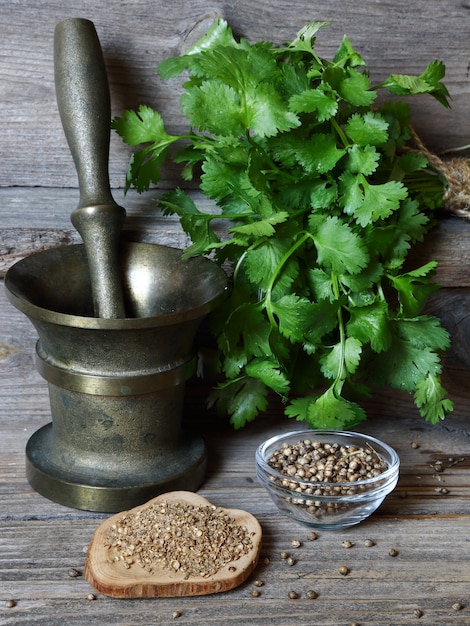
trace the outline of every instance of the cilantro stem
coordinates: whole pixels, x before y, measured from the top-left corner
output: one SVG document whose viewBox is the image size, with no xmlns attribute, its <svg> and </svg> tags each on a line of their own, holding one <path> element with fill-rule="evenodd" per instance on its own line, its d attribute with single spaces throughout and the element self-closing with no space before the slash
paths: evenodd
<svg viewBox="0 0 470 626">
<path fill-rule="evenodd" d="M 345 148 L 349 147 L 350 143 L 348 140 L 346 135 L 341 127 L 338 123 L 335 118 L 331 118 L 331 123 L 337 134 L 341 140 Z"/>
<path fill-rule="evenodd" d="M 337 384 L 341 382 L 344 378 L 344 369 L 346 345 L 346 335 L 342 308 L 341 305 L 338 309 L 337 313 L 339 336 L 339 342 L 341 347 L 340 364 L 336 377 L 334 385 L 334 389 L 336 389 Z M 334 296 L 338 301 L 340 294 L 338 276 L 332 271 L 331 276 L 332 287 Z"/>
<path fill-rule="evenodd" d="M 313 238 L 311 234 L 306 231 L 289 249 L 284 255 L 272 275 L 265 296 L 265 306 L 268 318 L 273 327 L 277 327 L 278 325 L 274 317 L 272 310 L 271 303 L 272 291 L 275 283 L 282 269 L 287 262 L 296 251 L 298 249 L 309 239 Z"/>
</svg>

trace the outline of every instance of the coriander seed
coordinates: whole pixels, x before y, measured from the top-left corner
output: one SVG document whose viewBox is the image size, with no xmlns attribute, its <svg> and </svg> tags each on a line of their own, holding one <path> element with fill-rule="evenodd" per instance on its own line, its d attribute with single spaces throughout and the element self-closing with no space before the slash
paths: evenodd
<svg viewBox="0 0 470 626">
<path fill-rule="evenodd" d="M 81 575 L 81 573 L 77 568 L 71 567 L 68 571 L 68 575 L 73 578 L 82 576 Z"/>
<path fill-rule="evenodd" d="M 289 554 L 286 552 L 284 551 L 280 553 L 280 558 L 284 560 L 285 560 L 289 558 Z"/>
<path fill-rule="evenodd" d="M 394 557 L 398 556 L 399 553 L 398 552 L 395 548 L 391 548 L 388 553 L 390 555 L 388 556 Z"/>
<path fill-rule="evenodd" d="M 420 618 L 424 615 L 423 611 L 419 609 L 415 609 L 414 612 L 414 616 L 419 619 Z"/>
<path fill-rule="evenodd" d="M 342 546 L 347 549 L 352 548 L 354 544 L 350 541 L 348 540 L 346 540 L 342 542 Z"/>
<path fill-rule="evenodd" d="M 96 595 L 92 593 L 89 593 L 87 596 L 87 600 L 91 601 L 95 601 L 96 599 Z"/>
<path fill-rule="evenodd" d="M 311 599 L 315 599 L 318 598 L 318 593 L 313 590 L 308 590 L 306 596 L 307 594 L 307 598 Z"/>
<path fill-rule="evenodd" d="M 339 573 L 343 576 L 344 576 L 348 575 L 350 571 L 348 567 L 343 565 L 339 567 Z"/>
<path fill-rule="evenodd" d="M 262 580 L 258 579 L 257 579 L 252 583 L 257 587 L 261 587 L 265 584 L 264 583 Z"/>
<path fill-rule="evenodd" d="M 318 537 L 318 535 L 314 532 L 313 531 L 309 533 L 308 538 L 309 541 L 313 541 L 317 539 Z"/>
<path fill-rule="evenodd" d="M 289 599 L 298 599 L 300 596 L 300 594 L 295 591 L 291 590 L 293 591 L 289 591 L 288 595 Z"/>
<path fill-rule="evenodd" d="M 301 542 L 298 540 L 292 540 L 291 542 L 291 546 L 294 548 L 298 548 L 301 547 Z"/>
<path fill-rule="evenodd" d="M 459 602 L 455 602 L 457 603 L 452 604 L 452 609 L 455 611 L 459 611 L 463 609 L 464 607 L 464 605 Z"/>
<path fill-rule="evenodd" d="M 291 566 L 295 565 L 296 562 L 295 559 L 289 556 L 286 561 L 289 566 Z"/>
<path fill-rule="evenodd" d="M 180 611 L 174 610 L 176 611 L 173 611 L 172 615 L 173 619 L 176 619 L 182 616 L 182 613 Z"/>
<path fill-rule="evenodd" d="M 5 601 L 5 606 L 8 608 L 14 608 L 17 604 L 17 602 L 13 599 L 9 599 Z"/>
<path fill-rule="evenodd" d="M 371 547 L 375 546 L 375 542 L 374 541 L 370 539 L 366 539 L 364 542 L 365 547 Z"/>
<path fill-rule="evenodd" d="M 260 593 L 259 589 L 253 589 L 250 591 L 250 595 L 253 597 L 259 597 L 261 595 L 261 591 Z"/>
</svg>

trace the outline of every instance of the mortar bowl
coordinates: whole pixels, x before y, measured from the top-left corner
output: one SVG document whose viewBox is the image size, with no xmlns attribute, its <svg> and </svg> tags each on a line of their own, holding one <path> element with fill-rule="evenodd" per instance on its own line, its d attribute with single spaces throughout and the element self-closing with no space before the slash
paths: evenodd
<svg viewBox="0 0 470 626">
<path fill-rule="evenodd" d="M 196 365 L 195 337 L 202 320 L 223 299 L 226 288 L 226 274 L 214 262 L 202 257 L 183 260 L 181 250 L 153 244 L 123 243 L 120 247 L 120 271 L 126 310 L 126 318 L 108 319 L 94 317 L 92 293 L 85 247 L 80 244 L 51 249 L 31 255 L 14 264 L 5 275 L 5 285 L 10 302 L 28 317 L 37 331 L 36 364 L 38 371 L 48 382 L 52 421 L 34 433 L 26 445 L 26 474 L 32 487 L 47 498 L 73 508 L 104 512 L 116 512 L 138 505 L 159 494 L 175 489 L 196 490 L 204 481 L 207 457 L 204 441 L 198 434 L 181 429 L 185 382 L 194 373 Z"/>
</svg>

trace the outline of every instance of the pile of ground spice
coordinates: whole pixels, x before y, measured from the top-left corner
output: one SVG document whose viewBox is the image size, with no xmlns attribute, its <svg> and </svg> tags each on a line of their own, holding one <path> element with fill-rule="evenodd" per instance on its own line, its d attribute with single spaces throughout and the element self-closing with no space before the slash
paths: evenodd
<svg viewBox="0 0 470 626">
<path fill-rule="evenodd" d="M 209 577 L 215 574 L 226 565 L 249 553 L 253 546 L 250 536 L 246 528 L 237 524 L 222 508 L 211 505 L 197 506 L 180 502 L 159 501 L 139 510 L 126 512 L 110 529 L 105 546 L 108 551 L 108 562 L 113 563 L 120 563 L 127 569 L 136 564 L 151 573 L 156 567 L 182 573 L 186 579 L 192 576 Z"/>
</svg>

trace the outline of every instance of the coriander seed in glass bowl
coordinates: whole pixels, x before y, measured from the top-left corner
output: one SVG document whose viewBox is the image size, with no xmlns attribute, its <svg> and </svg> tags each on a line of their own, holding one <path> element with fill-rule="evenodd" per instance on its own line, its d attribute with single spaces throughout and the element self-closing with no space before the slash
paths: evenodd
<svg viewBox="0 0 470 626">
<path fill-rule="evenodd" d="M 280 511 L 309 527 L 325 529 L 341 529 L 361 522 L 373 513 L 397 484 L 400 462 L 397 453 L 389 446 L 373 437 L 356 432 L 320 430 L 303 430 L 272 437 L 259 446 L 256 452 L 257 476 Z"/>
</svg>

